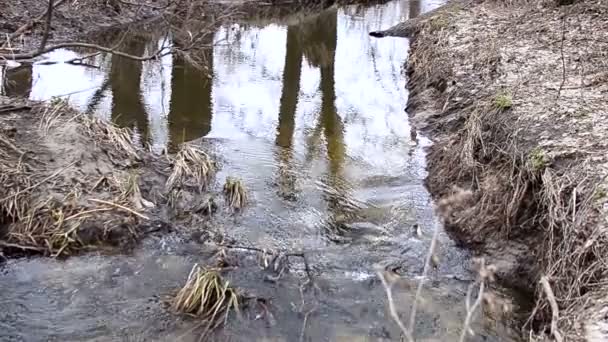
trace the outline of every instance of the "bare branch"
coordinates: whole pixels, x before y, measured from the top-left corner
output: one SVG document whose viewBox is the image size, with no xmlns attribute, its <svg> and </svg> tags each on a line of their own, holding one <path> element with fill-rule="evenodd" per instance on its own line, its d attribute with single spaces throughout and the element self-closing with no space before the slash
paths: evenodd
<svg viewBox="0 0 608 342">
<path fill-rule="evenodd" d="M 390 282 L 386 279 L 385 273 L 381 271 L 378 271 L 378 275 L 385 289 L 387 295 L 387 299 L 389 304 L 389 310 L 392 317 L 399 327 L 403 335 L 408 342 L 414 342 L 414 340 L 411 332 L 406 328 L 404 324 L 401 320 L 395 306 L 393 297 L 392 292 L 394 281 Z"/>
<path fill-rule="evenodd" d="M 474 303 L 471 305 L 471 296 L 476 283 L 471 284 L 468 290 L 465 302 L 466 310 L 466 315 L 462 329 L 459 341 L 464 342 L 466 339 L 467 334 L 473 334 L 472 330 L 470 329 L 470 325 L 474 315 L 476 312 L 478 307 L 481 305 L 485 288 L 485 279 L 480 279 L 479 283 L 479 287 L 478 294 Z"/>
<path fill-rule="evenodd" d="M 416 316 L 417 307 L 418 299 L 421 295 L 424 284 L 425 279 L 431 266 L 434 256 L 437 239 L 439 231 L 439 223 L 435 222 L 434 226 L 434 230 L 429 249 L 425 262 L 423 270 L 416 292 L 413 304 L 411 309 L 409 325 L 409 331 L 413 332 Z"/>
<path fill-rule="evenodd" d="M 37 52 L 43 51 L 47 43 L 49 37 L 52 19 L 54 4 L 54 0 L 48 0 L 48 7 L 46 13 L 46 20 L 42 39 L 38 48 Z"/>
<path fill-rule="evenodd" d="M 32 59 L 55 50 L 65 48 L 74 48 L 78 47 L 83 48 L 88 48 L 138 61 L 145 61 L 161 57 L 165 54 L 170 52 L 170 46 L 163 46 L 154 53 L 149 55 L 141 56 L 136 56 L 110 48 L 95 44 L 79 42 L 68 42 L 66 43 L 62 43 L 45 48 L 41 52 L 40 50 L 35 52 L 25 53 L 10 55 L 0 55 L 0 59 L 17 60 Z"/>
</svg>

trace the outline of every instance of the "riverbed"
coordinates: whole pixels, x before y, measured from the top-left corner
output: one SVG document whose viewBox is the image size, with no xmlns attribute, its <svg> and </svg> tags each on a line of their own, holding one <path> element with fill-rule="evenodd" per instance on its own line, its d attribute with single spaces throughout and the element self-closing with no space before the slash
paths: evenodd
<svg viewBox="0 0 608 342">
<path fill-rule="evenodd" d="M 212 189 L 218 191 L 227 176 L 242 178 L 251 199 L 245 211 L 234 216 L 222 208 L 206 225 L 238 245 L 286 251 L 302 251 L 307 255 L 318 289 L 314 295 L 300 293 L 304 265 L 294 260 L 291 273 L 273 282 L 258 267 L 255 254 L 239 253 L 238 269 L 228 275 L 232 282 L 253 296 L 264 299 L 264 311 L 253 305 L 245 316 L 231 321 L 214 339 L 238 341 L 339 341 L 350 339 L 365 341 L 399 340 L 399 331 L 388 312 L 385 291 L 375 272 L 378 267 L 389 268 L 404 278 L 395 292 L 397 306 L 405 321 L 435 228 L 439 229 L 438 265 L 430 273 L 422 295 L 416 327 L 417 341 L 456 341 L 466 314 L 464 299 L 472 279 L 470 253 L 456 246 L 441 229 L 425 186 L 425 147 L 432 143 L 410 127 L 405 109 L 408 97 L 404 63 L 408 56 L 408 39 L 371 40 L 367 32 L 387 27 L 441 5 L 441 1 L 393 1 L 382 4 L 341 6 L 302 16 L 267 19 L 259 18 L 219 26 L 194 66 L 188 59 L 167 55 L 157 61 L 139 62 L 102 54 L 86 61 L 95 67 L 57 63 L 86 55 L 86 51 L 56 50 L 34 66 L 4 72 L 3 93 L 41 101 L 62 97 L 79 110 L 133 129 L 137 142 L 158 153 L 176 148 L 182 141 L 203 145 L 222 165 Z M 12 260 L 0 269 L 1 339 L 8 341 L 198 341 L 200 324 L 195 320 L 175 315 L 164 305 L 164 299 L 183 284 L 193 264 L 209 261 L 209 250 L 183 231 L 202 227 L 183 227 L 176 233 L 149 238 L 130 255 L 90 254 L 62 260 L 38 258 Z M 515 340 L 515 334 L 506 323 L 482 317 L 471 326 L 477 334 L 468 340 L 491 341 Z M 139 55 L 154 50 L 167 39 L 153 31 L 127 37 L 127 52 Z"/>
</svg>

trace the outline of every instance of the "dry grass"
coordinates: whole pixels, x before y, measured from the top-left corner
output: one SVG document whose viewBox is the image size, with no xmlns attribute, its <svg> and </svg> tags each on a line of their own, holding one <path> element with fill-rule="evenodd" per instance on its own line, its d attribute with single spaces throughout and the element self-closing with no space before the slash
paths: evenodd
<svg viewBox="0 0 608 342">
<path fill-rule="evenodd" d="M 608 7 L 605 1 L 579 1 L 573 6 L 555 6 L 553 2 L 501 1 L 486 2 L 452 8 L 448 23 L 439 32 L 429 19 L 420 21 L 409 64 L 412 88 L 409 112 L 423 116 L 437 143 L 429 150 L 429 188 L 435 196 L 450 198 L 454 184 L 470 191 L 471 196 L 454 202 L 445 217 L 447 226 L 458 239 L 471 246 L 480 246 L 499 259 L 516 245 L 525 246 L 528 250 L 515 256 L 513 268 L 497 275 L 501 281 L 518 280 L 516 284 L 536 293 L 538 304 L 528 327 L 547 331 L 568 341 L 583 339 L 585 334 L 607 322 L 596 314 L 604 307 L 608 268 L 604 260 L 608 247 L 605 188 L 608 160 L 605 153 L 608 114 L 605 93 L 608 88 L 606 73 L 605 53 L 608 43 L 601 35 L 608 27 Z M 553 306 L 546 293 L 548 283 L 558 306 Z M 544 286 L 540 285 L 541 275 L 546 276 Z"/>
<path fill-rule="evenodd" d="M 182 144 L 179 151 L 173 160 L 173 164 L 172 171 L 166 183 L 166 189 L 169 191 L 173 189 L 186 186 L 195 188 L 201 191 L 206 189 L 216 169 L 216 165 L 209 155 L 201 149 L 190 144 Z"/>
<path fill-rule="evenodd" d="M 15 122 L 8 120 L 2 123 L 26 129 L 30 114 L 38 129 L 14 138 L 6 138 L 11 144 L 20 146 L 24 152 L 0 144 L 0 211 L 8 228 L 0 238 L 0 248 L 9 253 L 38 253 L 54 256 L 70 255 L 82 250 L 90 249 L 97 245 L 120 245 L 136 239 L 138 235 L 135 227 L 138 221 L 148 217 L 138 212 L 148 207 L 149 203 L 142 198 L 137 178 L 112 166 L 112 158 L 135 158 L 139 152 L 131 142 L 128 132 L 96 119 L 80 116 L 70 110 L 63 101 L 54 101 L 37 109 L 40 113 L 20 113 Z M 98 168 L 112 170 L 109 176 L 99 174 Z M 82 154 L 84 149 L 92 154 Z"/>
<path fill-rule="evenodd" d="M 127 156 L 135 160 L 140 160 L 139 150 L 134 143 L 132 136 L 132 132 L 126 128 L 120 128 L 107 121 L 91 116 L 83 116 L 82 121 L 88 134 L 95 139 L 101 139 L 101 143 L 108 143 L 114 146 L 117 150 L 125 152 Z"/>
<path fill-rule="evenodd" d="M 181 288 L 171 303 L 174 311 L 188 314 L 205 320 L 205 332 L 203 336 L 210 330 L 214 329 L 223 323 L 225 325 L 231 312 L 239 313 L 241 302 L 240 296 L 234 288 L 230 286 L 229 282 L 223 279 L 217 270 L 207 270 L 202 268 L 196 264 L 193 267 L 183 288 Z"/>
<path fill-rule="evenodd" d="M 246 190 L 240 179 L 228 177 L 224 185 L 223 190 L 226 202 L 230 208 L 237 210 L 244 208 L 247 203 L 248 199 Z"/>
</svg>

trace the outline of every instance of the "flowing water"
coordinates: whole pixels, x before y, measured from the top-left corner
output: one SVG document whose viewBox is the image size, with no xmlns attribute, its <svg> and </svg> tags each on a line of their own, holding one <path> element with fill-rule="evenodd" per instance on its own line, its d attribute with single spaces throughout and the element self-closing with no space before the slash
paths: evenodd
<svg viewBox="0 0 608 342">
<path fill-rule="evenodd" d="M 255 255 L 239 261 L 240 268 L 231 275 L 233 282 L 265 300 L 267 311 L 251 306 L 249 316 L 228 324 L 217 340 L 256 341 L 358 341 L 399 340 L 399 331 L 389 315 L 384 290 L 374 271 L 377 264 L 397 271 L 405 279 L 395 291 L 395 301 L 405 321 L 436 223 L 429 194 L 424 188 L 426 139 L 410 128 L 406 112 L 407 90 L 403 65 L 408 55 L 408 39 L 370 39 L 367 32 L 387 27 L 440 5 L 438 1 L 394 1 L 379 5 L 334 7 L 312 15 L 248 21 L 218 27 L 213 37 L 216 44 L 201 52 L 202 69 L 177 56 L 165 56 L 159 61 L 140 63 L 113 56 L 98 56 L 89 61 L 99 68 L 43 63 L 6 72 L 3 92 L 45 101 L 55 96 L 67 97 L 74 107 L 134 129 L 139 140 L 157 151 L 172 149 L 181 142 L 196 140 L 218 157 L 222 166 L 217 180 L 230 176 L 242 177 L 253 202 L 238 218 L 219 215 L 210 223 L 239 244 L 305 252 L 320 290 L 315 296 L 300 293 L 302 263 L 293 260 L 294 273 L 272 283 L 256 265 Z M 86 255 L 62 261 L 43 258 L 9 261 L 0 271 L 0 339 L 4 341 L 172 341 L 198 340 L 196 321 L 175 316 L 164 307 L 161 298 L 182 285 L 192 265 L 208 257 L 202 247 L 179 234 L 147 239 L 132 255 Z M 465 291 L 473 278 L 470 255 L 455 246 L 442 230 L 439 235 L 440 264 L 430 273 L 421 300 L 415 332 L 420 341 L 457 341 L 465 314 Z M 498 341 L 515 339 L 507 325 L 485 318 L 472 325 L 477 335 L 468 340 Z M 135 55 L 155 50 L 161 42 L 152 34 L 126 39 L 127 51 Z M 47 61 L 63 61 L 83 55 L 84 51 L 59 50 L 49 54 Z"/>
</svg>

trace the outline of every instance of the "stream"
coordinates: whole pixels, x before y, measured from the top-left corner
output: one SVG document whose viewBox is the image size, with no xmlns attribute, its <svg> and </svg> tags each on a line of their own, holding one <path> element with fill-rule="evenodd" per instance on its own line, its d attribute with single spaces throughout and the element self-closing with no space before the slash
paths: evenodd
<svg viewBox="0 0 608 342">
<path fill-rule="evenodd" d="M 399 329 L 390 316 L 384 289 L 376 274 L 376 266 L 388 267 L 403 277 L 393 296 L 405 323 L 437 222 L 432 201 L 425 187 L 425 148 L 431 141 L 414 131 L 404 110 L 408 97 L 404 64 L 408 56 L 409 40 L 401 38 L 370 39 L 367 32 L 387 27 L 439 6 L 441 1 L 394 0 L 383 4 L 343 6 L 304 16 L 265 19 L 260 18 L 219 26 L 212 38 L 215 43 L 200 52 L 201 69 L 182 57 L 167 55 L 159 61 L 137 62 L 114 56 L 98 55 L 89 60 L 96 68 L 59 63 L 39 63 L 27 68 L 3 71 L 3 94 L 41 100 L 64 97 L 76 108 L 133 129 L 139 142 L 160 153 L 188 140 L 205 146 L 220 162 L 216 191 L 227 176 L 241 177 L 249 193 L 251 205 L 238 216 L 219 214 L 208 223 L 229 239 L 243 245 L 306 253 L 318 287 L 316 296 L 299 293 L 304 271 L 301 261 L 292 261 L 293 271 L 276 282 L 267 280 L 253 253 L 239 261 L 239 269 L 229 276 L 232 283 L 265 300 L 269 313 L 262 314 L 254 304 L 243 318 L 232 320 L 211 340 L 226 341 L 399 341 Z M 183 284 L 193 264 L 206 261 L 210 252 L 184 234 L 174 233 L 145 240 L 131 255 L 95 253 L 60 260 L 40 258 L 9 260 L 0 270 L 0 341 L 199 341 L 198 321 L 170 313 L 162 299 Z M 455 245 L 442 229 L 438 238 L 439 265 L 430 272 L 419 305 L 415 329 L 417 341 L 458 341 L 465 314 L 466 289 L 474 279 L 471 254 Z M 468 341 L 516 341 L 517 333 L 506 323 L 480 315 L 471 326 L 475 333 Z M 126 38 L 126 52 L 138 55 L 157 49 L 162 40 L 153 32 Z M 85 55 L 86 51 L 58 50 L 46 55 L 46 61 L 63 61 Z"/>
</svg>

